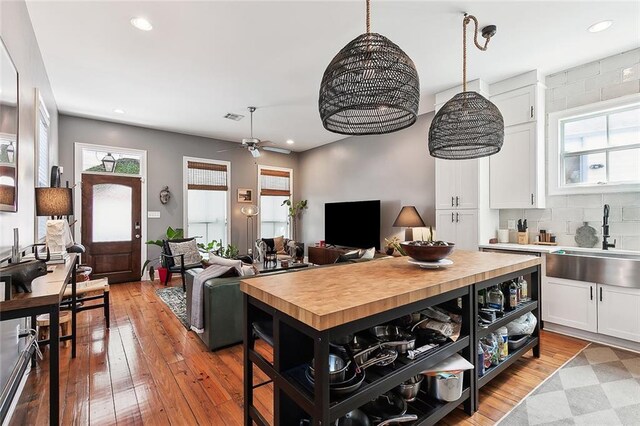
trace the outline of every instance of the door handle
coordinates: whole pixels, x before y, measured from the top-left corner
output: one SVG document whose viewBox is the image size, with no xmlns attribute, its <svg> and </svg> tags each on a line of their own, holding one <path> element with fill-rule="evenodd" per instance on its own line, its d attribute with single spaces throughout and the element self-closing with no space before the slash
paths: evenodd
<svg viewBox="0 0 640 426">
<path fill-rule="evenodd" d="M 459 222 L 459 215 L 460 214 L 456 213 L 456 222 Z"/>
<path fill-rule="evenodd" d="M 459 206 L 459 196 L 457 196 L 456 195 L 455 200 L 456 207 Z"/>
<path fill-rule="evenodd" d="M 452 195 L 451 200 L 451 206 L 454 207 L 454 198 Z"/>
<path fill-rule="evenodd" d="M 603 293 L 602 289 L 603 290 L 601 286 L 599 290 L 600 296 L 600 302 L 604 301 L 603 300 Z"/>
<path fill-rule="evenodd" d="M 593 300 L 593 286 L 590 286 L 590 300 Z"/>
</svg>

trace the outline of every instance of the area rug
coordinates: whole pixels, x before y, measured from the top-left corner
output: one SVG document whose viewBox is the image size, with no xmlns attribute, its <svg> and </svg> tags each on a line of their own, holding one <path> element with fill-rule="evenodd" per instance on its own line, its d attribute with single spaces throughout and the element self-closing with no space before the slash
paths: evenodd
<svg viewBox="0 0 640 426">
<path fill-rule="evenodd" d="M 187 317 L 186 302 L 186 294 L 180 287 L 167 287 L 167 288 L 156 289 L 156 293 L 165 304 L 170 308 L 173 313 L 188 330 L 189 326 Z"/>
<path fill-rule="evenodd" d="M 636 426 L 640 424 L 640 354 L 597 344 L 590 344 L 574 358 L 563 366 L 529 395 L 499 422 L 500 426 L 559 425 L 589 424 L 598 425 L 632 425 Z"/>
</svg>

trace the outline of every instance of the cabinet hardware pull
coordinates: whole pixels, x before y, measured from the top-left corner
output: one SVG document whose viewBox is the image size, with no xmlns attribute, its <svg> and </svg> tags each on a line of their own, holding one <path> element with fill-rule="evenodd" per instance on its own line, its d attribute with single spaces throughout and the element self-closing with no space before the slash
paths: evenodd
<svg viewBox="0 0 640 426">
<path fill-rule="evenodd" d="M 533 118 L 534 116 L 534 106 L 531 106 L 530 109 L 530 118 Z"/>
<path fill-rule="evenodd" d="M 593 286 L 590 286 L 590 300 L 593 300 Z"/>
<path fill-rule="evenodd" d="M 451 216 L 452 214 L 451 219 L 452 224 L 454 221 L 454 214 L 452 211 Z"/>
<path fill-rule="evenodd" d="M 452 195 L 451 200 L 451 206 L 454 207 L 454 198 Z"/>
<path fill-rule="evenodd" d="M 604 301 L 603 300 L 603 293 L 602 289 L 603 290 L 601 286 L 600 288 L 600 302 Z"/>
<path fill-rule="evenodd" d="M 455 199 L 456 203 L 456 207 L 459 206 L 459 196 L 456 196 Z"/>
<path fill-rule="evenodd" d="M 459 213 L 456 213 L 456 222 L 459 222 Z"/>
<path fill-rule="evenodd" d="M 535 194 L 531 193 L 531 204 L 534 205 L 534 195 Z"/>
</svg>

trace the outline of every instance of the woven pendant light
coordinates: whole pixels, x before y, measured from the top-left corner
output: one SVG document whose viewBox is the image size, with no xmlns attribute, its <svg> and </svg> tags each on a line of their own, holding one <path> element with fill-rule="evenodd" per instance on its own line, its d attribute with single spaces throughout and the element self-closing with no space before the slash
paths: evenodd
<svg viewBox="0 0 640 426">
<path fill-rule="evenodd" d="M 416 121 L 419 102 L 419 79 L 414 63 L 398 46 L 382 35 L 370 32 L 370 0 L 366 0 L 366 33 L 360 35 L 345 46 L 333 59 L 325 71 L 321 84 L 319 96 L 319 110 L 323 125 L 328 131 L 348 135 L 363 135 L 391 133 L 410 126 Z"/>
<path fill-rule="evenodd" d="M 496 31 L 496 26 L 488 26 L 482 29 L 482 35 L 486 40 L 483 47 L 477 42 L 478 22 L 474 16 L 465 14 L 463 22 L 463 92 L 456 95 L 442 106 L 435 116 L 431 124 L 429 132 L 428 143 L 430 153 L 433 157 L 445 159 L 467 159 L 478 158 L 492 155 L 500 151 L 504 140 L 504 124 L 502 115 L 496 106 L 486 98 L 474 91 L 467 91 L 466 84 L 466 26 L 472 19 L 475 24 L 474 43 L 480 50 L 485 51 L 490 40 Z"/>
</svg>

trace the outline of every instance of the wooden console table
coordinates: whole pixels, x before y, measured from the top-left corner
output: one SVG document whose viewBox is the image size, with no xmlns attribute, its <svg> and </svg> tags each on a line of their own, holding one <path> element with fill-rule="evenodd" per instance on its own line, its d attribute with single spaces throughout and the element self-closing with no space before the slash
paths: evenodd
<svg viewBox="0 0 640 426">
<path fill-rule="evenodd" d="M 57 264 L 52 272 L 37 278 L 32 282 L 32 293 L 17 293 L 9 300 L 0 302 L 0 321 L 31 317 L 32 326 L 35 326 L 35 317 L 40 314 L 50 314 L 50 337 L 48 342 L 50 346 L 50 376 L 49 380 L 50 386 L 50 413 L 49 424 L 54 425 L 59 425 L 59 345 L 60 341 L 59 330 L 59 324 L 60 304 L 69 280 L 72 288 L 72 334 L 61 340 L 72 340 L 72 358 L 76 355 L 76 312 L 75 308 L 76 292 L 76 277 L 75 272 L 79 259 L 77 254 L 70 254 L 65 264 Z M 38 343 L 48 343 L 44 341 Z"/>
</svg>

